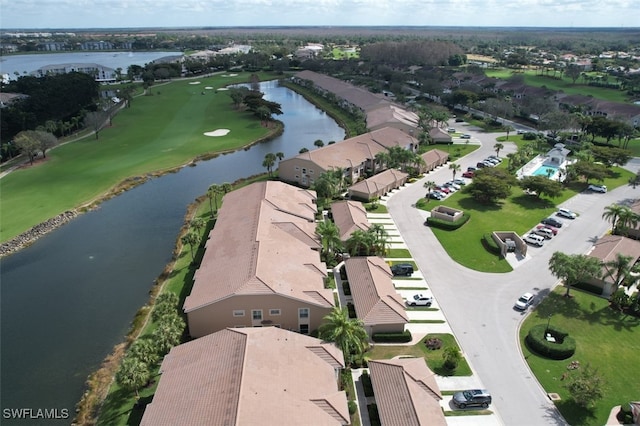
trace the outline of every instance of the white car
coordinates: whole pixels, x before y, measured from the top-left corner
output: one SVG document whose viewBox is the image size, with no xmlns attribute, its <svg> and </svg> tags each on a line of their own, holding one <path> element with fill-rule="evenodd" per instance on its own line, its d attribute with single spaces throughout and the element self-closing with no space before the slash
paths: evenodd
<svg viewBox="0 0 640 426">
<path fill-rule="evenodd" d="M 408 299 L 407 300 L 407 304 L 410 306 L 424 306 L 428 307 L 432 305 L 433 302 L 433 298 L 422 294 L 417 294 Z"/>
<path fill-rule="evenodd" d="M 588 186 L 588 190 L 601 193 L 606 193 L 607 191 L 607 187 L 604 185 L 597 185 L 591 184 Z"/>
<path fill-rule="evenodd" d="M 557 214 L 559 216 L 564 217 L 570 219 L 575 219 L 577 216 L 578 215 L 574 212 L 570 210 L 563 208 L 559 208 Z"/>
<path fill-rule="evenodd" d="M 531 233 L 523 237 L 523 241 L 532 245 L 535 245 L 541 247 L 544 245 L 545 239 L 544 237 Z"/>
<path fill-rule="evenodd" d="M 532 232 L 537 235 L 544 237 L 546 239 L 552 239 L 554 235 L 552 230 L 548 228 L 544 227 L 535 228 Z"/>
<path fill-rule="evenodd" d="M 459 190 L 461 188 L 460 185 L 459 185 L 453 181 L 449 181 L 444 184 L 444 185 L 448 187 L 452 188 L 456 190 Z"/>
<path fill-rule="evenodd" d="M 516 302 L 514 306 L 516 309 L 524 311 L 525 310 L 531 305 L 532 305 L 535 299 L 534 295 L 528 292 L 524 294 L 516 301 Z"/>
</svg>

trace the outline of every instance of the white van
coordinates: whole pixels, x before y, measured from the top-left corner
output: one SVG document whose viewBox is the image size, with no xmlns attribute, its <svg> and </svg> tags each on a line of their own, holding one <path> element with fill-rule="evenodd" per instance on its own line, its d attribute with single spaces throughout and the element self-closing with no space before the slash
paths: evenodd
<svg viewBox="0 0 640 426">
<path fill-rule="evenodd" d="M 542 227 L 543 228 L 537 228 L 532 231 L 536 235 L 544 237 L 546 239 L 551 239 L 554 235 L 551 229 L 546 228 Z"/>
<path fill-rule="evenodd" d="M 535 233 L 530 233 L 523 238 L 523 240 L 527 243 L 538 246 L 543 246 L 545 239 L 545 238 L 539 235 L 533 234 Z"/>
</svg>

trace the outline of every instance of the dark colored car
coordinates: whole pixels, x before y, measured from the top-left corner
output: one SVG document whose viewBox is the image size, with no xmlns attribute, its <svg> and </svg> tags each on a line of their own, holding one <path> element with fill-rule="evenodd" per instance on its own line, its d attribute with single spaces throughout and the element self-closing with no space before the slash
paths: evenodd
<svg viewBox="0 0 640 426">
<path fill-rule="evenodd" d="M 456 392 L 453 396 L 452 401 L 455 406 L 462 409 L 472 406 L 479 406 L 483 408 L 487 408 L 491 404 L 492 398 L 488 391 L 483 389 L 474 389 L 470 390 L 466 390 L 461 392 Z"/>
<path fill-rule="evenodd" d="M 413 265 L 409 264 L 395 264 L 391 266 L 391 270 L 394 276 L 410 276 L 414 273 L 414 269 Z"/>
<path fill-rule="evenodd" d="M 555 228 L 561 228 L 563 225 L 563 223 L 557 219 L 556 219 L 552 217 L 549 217 L 544 219 L 540 222 L 543 224 L 551 226 Z"/>
</svg>

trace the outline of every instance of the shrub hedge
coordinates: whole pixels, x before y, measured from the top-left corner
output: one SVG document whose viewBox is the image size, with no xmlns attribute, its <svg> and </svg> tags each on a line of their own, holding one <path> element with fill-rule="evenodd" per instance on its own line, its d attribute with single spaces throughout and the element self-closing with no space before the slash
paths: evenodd
<svg viewBox="0 0 640 426">
<path fill-rule="evenodd" d="M 404 332 L 398 333 L 377 333 L 373 334 L 372 339 L 374 342 L 383 343 L 406 343 L 412 341 L 412 336 L 409 330 L 405 330 Z"/>
<path fill-rule="evenodd" d="M 551 325 L 547 328 L 546 324 L 540 324 L 531 328 L 525 340 L 529 348 L 534 352 L 548 358 L 558 360 L 566 359 L 570 357 L 575 353 L 576 345 L 575 339 L 569 336 L 566 332 L 559 328 Z M 546 335 L 547 331 L 551 336 L 555 338 L 556 342 L 550 342 L 546 340 Z"/>
<path fill-rule="evenodd" d="M 445 230 L 452 231 L 457 229 L 464 225 L 470 219 L 470 215 L 467 213 L 463 213 L 462 217 L 456 221 L 452 222 L 436 218 L 431 217 L 427 218 L 426 224 L 429 226 L 434 227 Z"/>
<path fill-rule="evenodd" d="M 365 370 L 361 375 L 360 377 L 363 388 L 364 393 L 366 397 L 370 397 L 374 395 L 374 393 L 372 385 L 371 378 Z"/>
<path fill-rule="evenodd" d="M 498 255 L 501 255 L 501 250 L 496 241 L 492 238 L 492 234 L 488 233 L 487 233 L 483 235 L 482 240 L 482 244 L 485 249 L 491 253 Z"/>
</svg>

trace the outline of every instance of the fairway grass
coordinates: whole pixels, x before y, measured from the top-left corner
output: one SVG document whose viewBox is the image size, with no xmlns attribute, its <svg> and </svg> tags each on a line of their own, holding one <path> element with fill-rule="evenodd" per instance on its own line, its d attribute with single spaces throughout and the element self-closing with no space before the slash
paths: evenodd
<svg viewBox="0 0 640 426">
<path fill-rule="evenodd" d="M 234 110 L 230 96 L 216 90 L 200 91 L 203 86 L 219 88 L 229 84 L 248 82 L 249 74 L 245 73 L 232 77 L 215 76 L 199 79 L 200 85 L 190 85 L 189 81 L 181 80 L 150 87 L 148 95 L 135 98 L 129 108 L 122 109 L 113 119 L 112 125 L 101 131 L 97 140 L 93 136 L 58 147 L 48 153 L 45 161 L 34 166 L 21 168 L 2 178 L 0 241 L 5 242 L 34 226 L 65 211 L 88 205 L 104 196 L 127 179 L 174 169 L 204 155 L 234 150 L 263 139 L 277 131 L 277 127 L 265 128 L 252 113 Z M 207 137 L 204 133 L 228 128 L 229 133 L 219 137 Z"/>
<path fill-rule="evenodd" d="M 576 289 L 571 290 L 571 298 L 564 297 L 565 287 L 558 287 L 533 310 L 522 324 L 519 335 L 523 354 L 532 371 L 546 392 L 559 394 L 562 399 L 555 404 L 570 425 L 597 426 L 606 424 L 609 413 L 613 407 L 633 401 L 637 401 L 640 394 L 640 384 L 637 373 L 640 350 L 640 319 L 625 315 L 610 308 L 607 300 Z M 547 321 L 569 333 L 576 341 L 576 352 L 571 358 L 563 360 L 553 360 L 541 357 L 531 352 L 524 342 L 527 333 L 535 325 L 548 323 Z M 586 410 L 573 403 L 568 392 L 564 386 L 563 375 L 577 373 L 577 370 L 569 371 L 567 367 L 571 361 L 579 361 L 581 368 L 588 365 L 597 371 L 604 379 L 604 397 L 590 410 Z"/>
</svg>

